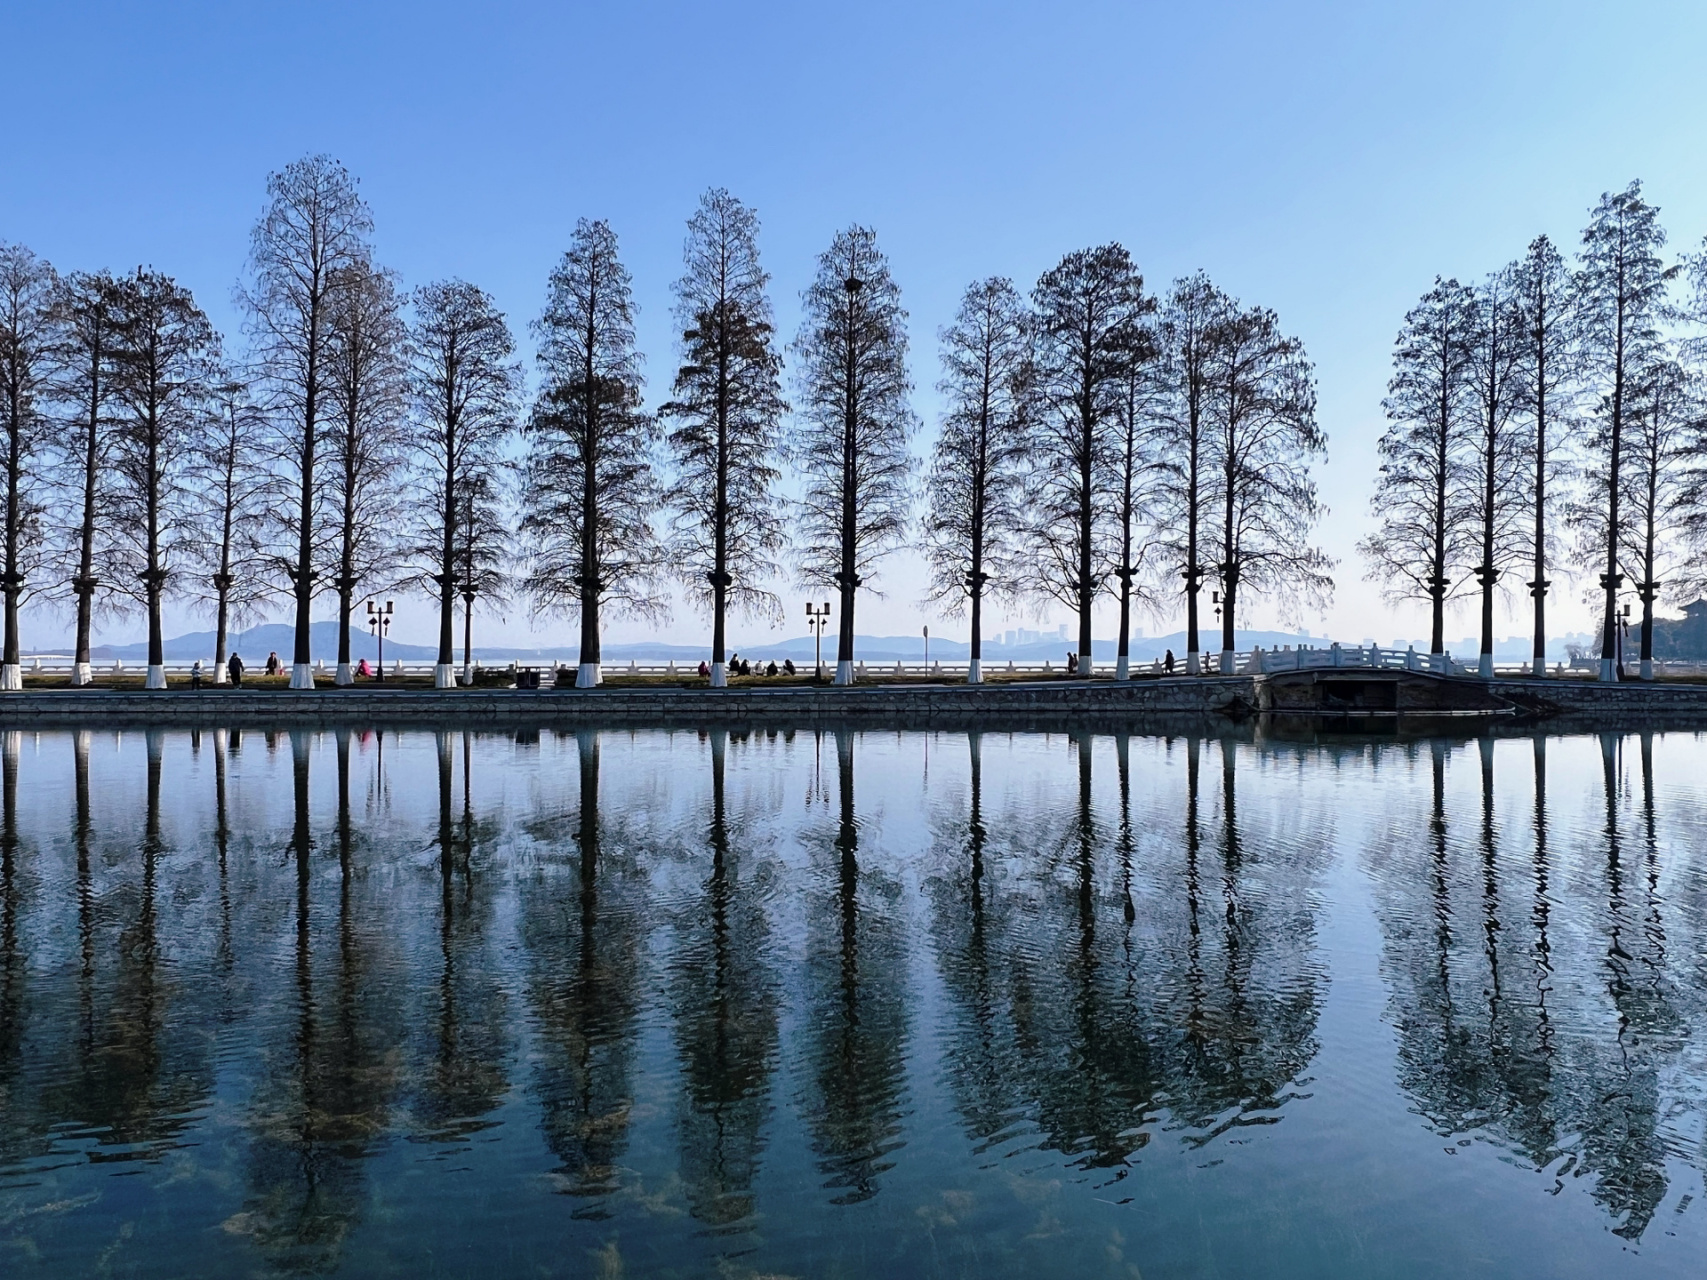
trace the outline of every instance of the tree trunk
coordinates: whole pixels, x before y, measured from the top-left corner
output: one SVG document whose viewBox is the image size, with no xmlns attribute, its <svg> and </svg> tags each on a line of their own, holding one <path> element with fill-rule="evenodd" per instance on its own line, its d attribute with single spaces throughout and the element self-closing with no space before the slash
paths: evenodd
<svg viewBox="0 0 1707 1280">
<path fill-rule="evenodd" d="M 855 347 L 855 316 L 858 295 L 857 288 L 851 285 L 848 289 L 847 345 L 844 355 L 844 434 L 842 456 L 841 515 L 841 565 L 837 574 L 841 612 L 839 623 L 835 685 L 854 684 L 855 593 L 859 580 L 857 573 L 857 508 L 858 414 L 859 406 L 857 353 Z"/>
<path fill-rule="evenodd" d="M 727 588 L 731 583 L 727 562 L 729 448 L 728 427 L 729 341 L 727 305 L 718 307 L 719 340 L 718 351 L 719 368 L 715 411 L 717 438 L 716 473 L 714 503 L 714 561 L 711 583 L 713 598 L 713 627 L 710 684 L 714 687 L 726 686 L 726 622 Z"/>
<path fill-rule="evenodd" d="M 1547 672 L 1546 655 L 1545 597 L 1548 584 L 1546 580 L 1545 509 L 1547 420 L 1546 387 L 1547 369 L 1545 299 L 1543 295 L 1542 311 L 1538 312 L 1538 338 L 1536 348 L 1536 402 L 1534 576 L 1529 585 L 1533 600 L 1532 675 L 1543 678 Z"/>
<path fill-rule="evenodd" d="M 20 470 L 22 465 L 21 430 L 22 396 L 15 385 L 11 390 L 10 419 L 7 446 L 7 488 L 4 573 L 0 583 L 4 591 L 4 629 L 3 652 L 0 656 L 0 690 L 22 689 L 18 609 L 22 585 L 20 568 L 21 514 Z"/>
<path fill-rule="evenodd" d="M 1618 549 L 1622 419 L 1624 380 L 1624 305 L 1620 299 L 1616 323 L 1609 468 L 1607 567 L 1601 582 L 1605 595 L 1603 636 L 1600 677 L 1603 682 L 1621 678 L 1617 669 L 1617 593 L 1623 577 L 1618 572 Z"/>
</svg>

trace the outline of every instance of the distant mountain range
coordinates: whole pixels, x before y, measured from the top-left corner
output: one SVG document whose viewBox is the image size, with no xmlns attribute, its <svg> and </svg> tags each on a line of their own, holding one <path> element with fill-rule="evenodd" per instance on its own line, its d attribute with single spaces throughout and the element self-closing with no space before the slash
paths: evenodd
<svg viewBox="0 0 1707 1280">
<path fill-rule="evenodd" d="M 286 623 L 260 625 L 232 636 L 229 644 L 251 668 L 263 662 L 271 651 L 288 661 L 294 649 L 294 629 Z M 646 641 L 602 646 L 606 663 L 646 660 L 695 664 L 709 656 L 709 646 Z M 921 661 L 925 655 L 923 636 L 855 636 L 855 658 L 868 662 Z M 1062 660 L 1077 643 L 1053 636 L 1023 644 L 1005 645 L 987 638 L 982 649 L 985 662 Z M 538 648 L 476 647 L 474 657 L 487 664 L 516 662 L 541 665 L 578 660 L 577 645 Z M 803 636 L 775 641 L 731 646 L 731 652 L 750 659 L 812 661 L 814 638 Z M 1235 645 L 1243 653 L 1258 645 L 1267 649 L 1304 644 L 1324 648 L 1331 642 L 1323 637 L 1279 631 L 1238 630 Z M 168 661 L 211 660 L 215 633 L 201 630 L 165 640 L 164 655 Z M 1150 662 L 1170 651 L 1183 659 L 1186 638 L 1183 631 L 1161 636 L 1132 638 L 1129 649 L 1134 662 Z M 329 620 L 311 624 L 311 649 L 314 660 L 337 660 L 337 623 Z M 147 662 L 147 643 L 96 646 L 92 651 L 93 661 Z M 412 663 L 435 660 L 436 647 L 387 640 L 384 656 Z M 959 662 L 970 656 L 967 641 L 933 638 L 928 646 L 931 658 Z M 1528 637 L 1507 637 L 1496 644 L 1495 657 L 1503 662 L 1524 660 L 1531 653 Z M 352 661 L 377 660 L 377 644 L 370 632 L 350 629 Z M 1549 658 L 1564 658 L 1566 644 L 1591 642 L 1591 637 L 1572 634 L 1557 637 L 1548 646 Z M 1112 663 L 1118 647 L 1113 639 L 1093 640 L 1093 659 Z M 1468 638 L 1447 646 L 1460 660 L 1475 653 L 1478 642 Z M 1219 650 L 1219 631 L 1204 630 L 1199 637 L 1204 653 Z M 834 659 L 835 636 L 824 636 L 825 661 Z"/>
</svg>

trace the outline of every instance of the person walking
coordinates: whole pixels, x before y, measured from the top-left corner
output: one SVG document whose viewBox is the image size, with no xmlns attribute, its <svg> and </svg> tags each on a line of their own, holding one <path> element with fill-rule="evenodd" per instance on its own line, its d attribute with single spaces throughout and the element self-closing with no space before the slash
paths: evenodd
<svg viewBox="0 0 1707 1280">
<path fill-rule="evenodd" d="M 234 651 L 230 656 L 227 665 L 229 681 L 234 688 L 240 686 L 244 670 L 244 665 L 239 655 Z"/>
<path fill-rule="evenodd" d="M 271 651 L 266 661 L 265 668 L 265 674 L 268 676 L 275 676 L 281 673 L 281 663 L 276 651 Z"/>
<path fill-rule="evenodd" d="M 199 690 L 201 687 L 202 675 L 202 663 L 200 659 L 196 659 L 191 670 L 190 686 L 192 690 Z"/>
<path fill-rule="evenodd" d="M 1175 667 L 1175 658 L 1171 648 L 1165 651 L 1164 664 L 1164 670 L 1167 675 L 1173 675 Z"/>
</svg>

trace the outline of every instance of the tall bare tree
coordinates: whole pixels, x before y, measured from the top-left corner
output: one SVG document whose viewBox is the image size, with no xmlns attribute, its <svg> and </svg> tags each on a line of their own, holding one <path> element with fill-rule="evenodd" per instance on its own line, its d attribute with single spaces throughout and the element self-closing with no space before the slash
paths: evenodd
<svg viewBox="0 0 1707 1280">
<path fill-rule="evenodd" d="M 1533 241 L 1513 272 L 1514 303 L 1520 314 L 1522 351 L 1520 358 L 1519 402 L 1530 431 L 1533 577 L 1527 584 L 1534 603 L 1532 673 L 1537 677 L 1547 674 L 1545 597 L 1550 584 L 1546 576 L 1553 539 L 1548 503 L 1554 484 L 1564 478 L 1561 447 L 1570 426 L 1575 353 L 1570 274 L 1558 250 L 1545 235 Z"/>
<path fill-rule="evenodd" d="M 342 269 L 331 296 L 329 313 L 327 471 L 328 506 L 335 525 L 330 559 L 337 566 L 332 581 L 337 601 L 338 645 L 336 684 L 352 684 L 350 624 L 357 597 L 365 586 L 396 564 L 400 518 L 397 477 L 404 460 L 408 377 L 405 330 L 394 276 L 363 262 Z"/>
<path fill-rule="evenodd" d="M 180 589 L 176 559 L 193 542 L 196 513 L 185 483 L 218 349 L 215 333 L 187 290 L 162 273 L 142 269 L 118 282 L 119 320 L 115 389 L 122 407 L 114 448 L 114 535 L 110 564 L 114 588 L 135 598 L 146 611 L 148 626 L 148 689 L 164 689 L 162 602 Z"/>
<path fill-rule="evenodd" d="M 1157 329 L 1163 396 L 1158 406 L 1153 497 L 1160 546 L 1183 582 L 1186 599 L 1186 673 L 1197 674 L 1201 671 L 1199 621 L 1201 585 L 1207 569 L 1203 556 L 1205 507 L 1208 480 L 1206 399 L 1209 383 L 1211 337 L 1217 325 L 1236 309 L 1234 301 L 1200 272 L 1175 282 L 1162 308 Z"/>
<path fill-rule="evenodd" d="M 0 426 L 4 490 L 3 562 L 0 566 L 0 589 L 4 598 L 4 637 L 0 660 L 0 690 L 22 689 L 18 611 L 30 573 L 40 562 L 43 555 L 40 501 L 46 479 L 40 455 L 48 427 L 43 401 L 48 394 L 54 339 L 54 306 L 59 279 L 51 266 L 22 245 L 0 242 Z"/>
<path fill-rule="evenodd" d="M 110 416 L 117 307 L 117 284 L 108 272 L 76 273 L 64 279 L 55 303 L 57 375 L 54 395 L 62 408 L 56 466 L 60 517 L 55 544 L 55 576 L 68 586 L 75 601 L 73 686 L 88 685 L 92 676 L 90 655 L 99 542 L 103 535 L 110 478 L 107 466 L 113 428 Z"/>
<path fill-rule="evenodd" d="M 225 684 L 230 631 L 252 618 L 258 606 L 273 595 L 265 537 L 270 502 L 277 480 L 270 468 L 262 438 L 266 422 L 242 378 L 230 367 L 214 372 L 209 399 L 190 467 L 190 483 L 197 496 L 196 575 L 186 593 L 212 607 L 215 622 L 214 683 Z"/>
<path fill-rule="evenodd" d="M 1591 489 L 1577 509 L 1575 524 L 1589 547 L 1597 543 L 1605 567 L 1599 582 L 1604 598 L 1600 679 L 1617 679 L 1618 595 L 1624 580 L 1618 558 L 1624 533 L 1622 504 L 1626 489 L 1623 473 L 1624 438 L 1634 374 L 1653 363 L 1667 306 L 1667 290 L 1678 269 L 1661 261 L 1665 235 L 1658 221 L 1658 209 L 1643 199 L 1639 182 L 1633 182 L 1623 191 L 1603 195 L 1582 235 L 1576 293 L 1583 345 L 1585 380 L 1595 402 L 1586 473 Z"/>
<path fill-rule="evenodd" d="M 726 684 L 726 612 L 732 603 L 738 613 L 781 619 L 779 598 L 762 584 L 776 575 L 776 557 L 786 541 L 775 495 L 781 422 L 787 407 L 780 390 L 781 359 L 774 347 L 768 277 L 758 262 L 758 217 L 724 189 L 707 191 L 689 225 L 684 274 L 676 283 L 676 320 L 682 331 L 682 358 L 669 401 L 659 414 L 674 425 L 667 438 L 676 471 L 665 498 L 673 514 L 670 559 L 689 597 L 708 607 L 712 618 L 711 685 Z"/>
<path fill-rule="evenodd" d="M 1472 509 L 1466 495 L 1472 481 L 1465 458 L 1466 438 L 1474 424 L 1472 352 L 1476 312 L 1474 291 L 1454 280 L 1436 278 L 1433 287 L 1406 316 L 1393 353 L 1393 373 L 1383 406 L 1390 425 L 1377 446 L 1382 460 L 1372 511 L 1382 523 L 1359 547 L 1369 564 L 1368 577 L 1381 582 L 1389 599 L 1428 599 L 1431 610 L 1431 655 L 1444 652 L 1444 603 L 1462 588 L 1464 580 L 1456 576 L 1473 554 Z"/>
<path fill-rule="evenodd" d="M 278 562 L 295 598 L 292 688 L 312 688 L 311 608 L 328 533 L 322 526 L 325 484 L 317 468 L 327 429 L 330 372 L 328 358 L 335 296 L 354 268 L 368 262 L 372 216 L 345 167 L 326 155 L 315 155 L 296 161 L 268 177 L 268 204 L 252 233 L 248 285 L 238 291 L 248 316 L 246 328 L 257 363 L 258 384 L 270 413 L 279 468 L 288 479 L 286 499 L 274 508 L 281 535 L 294 545 Z"/>
<path fill-rule="evenodd" d="M 414 409 L 412 437 L 418 517 L 413 557 L 425 565 L 415 580 L 436 587 L 440 613 L 435 687 L 453 686 L 454 609 L 458 591 L 458 535 L 463 508 L 475 488 L 491 484 L 504 465 L 503 446 L 515 428 L 520 409 L 521 374 L 508 324 L 485 292 L 470 283 L 452 279 L 415 290 L 409 340 Z"/>
<path fill-rule="evenodd" d="M 641 357 L 635 347 L 631 280 L 618 255 L 617 238 L 606 221 L 579 220 L 570 247 L 550 278 L 547 306 L 535 328 L 542 385 L 526 428 L 532 445 L 523 471 L 523 534 L 528 543 L 529 568 L 525 588 L 538 609 L 577 617 L 581 628 L 577 687 L 592 687 L 600 681 L 601 619 L 606 613 L 659 617 L 666 607 L 661 592 L 663 554 L 651 521 L 660 490 L 651 457 L 658 437 L 655 420 L 641 410 Z"/>
<path fill-rule="evenodd" d="M 1042 276 L 1033 292 L 1039 408 L 1032 491 L 1037 556 L 1032 592 L 1070 605 L 1078 615 L 1078 667 L 1084 677 L 1092 673 L 1092 611 L 1114 567 L 1114 481 L 1117 474 L 1122 375 L 1141 336 L 1143 317 L 1155 304 L 1143 294 L 1143 280 L 1123 246 L 1111 244 L 1071 253 Z"/>
<path fill-rule="evenodd" d="M 1478 673 L 1486 680 L 1493 677 L 1494 607 L 1497 584 L 1504 571 L 1523 555 L 1525 504 L 1522 500 L 1526 471 L 1527 439 L 1518 415 L 1522 358 L 1525 352 L 1522 313 L 1515 304 L 1514 267 L 1492 275 L 1476 293 L 1470 376 L 1474 388 L 1475 428 L 1468 436 L 1469 460 L 1477 473 L 1472 502 L 1481 550 L 1475 574 L 1481 589 L 1481 632 Z"/>
<path fill-rule="evenodd" d="M 932 572 L 929 599 L 944 604 L 950 617 L 970 611 L 969 683 L 981 683 L 982 608 L 986 595 L 1013 598 L 1022 587 L 1021 551 L 1025 528 L 1024 473 L 1028 453 L 1032 397 L 1030 315 L 1025 301 L 1008 279 L 993 276 L 968 287 L 955 319 L 940 335 L 943 376 L 937 387 L 948 403 L 927 481 L 928 509 L 923 526 Z"/>
<path fill-rule="evenodd" d="M 792 349 L 799 359 L 797 413 L 788 453 L 804 484 L 800 515 L 799 573 L 805 582 L 837 589 L 840 611 L 835 683 L 853 684 L 856 593 L 880 559 L 903 539 L 908 523 L 912 493 L 912 464 L 907 445 L 918 421 L 909 404 L 906 319 L 899 292 L 871 229 L 855 225 L 839 233 L 818 260 L 815 280 L 803 294 L 803 322 Z"/>
<path fill-rule="evenodd" d="M 464 604 L 463 683 L 473 685 L 472 637 L 473 615 L 477 601 L 499 602 L 508 597 L 511 586 L 512 541 L 505 503 L 505 487 L 496 468 L 472 477 L 470 483 L 463 487 L 459 506 L 456 559 L 459 591 Z"/>
<path fill-rule="evenodd" d="M 1251 307 L 1221 321 L 1213 337 L 1209 407 L 1211 423 L 1210 452 L 1217 490 L 1213 498 L 1220 527 L 1218 572 L 1223 606 L 1221 671 L 1233 670 L 1237 605 L 1242 591 L 1286 593 L 1286 607 L 1323 602 L 1332 588 L 1332 559 L 1307 541 L 1320 512 L 1310 462 L 1325 453 L 1326 439 L 1316 422 L 1314 375 L 1300 340 L 1282 334 L 1274 311 Z"/>
<path fill-rule="evenodd" d="M 1156 346 L 1152 329 L 1141 325 L 1132 336 L 1126 365 L 1121 373 L 1113 493 L 1115 524 L 1113 575 L 1117 580 L 1119 614 L 1115 679 L 1129 679 L 1132 610 L 1135 600 L 1148 608 L 1154 605 L 1147 582 L 1147 561 L 1152 557 L 1152 492 L 1157 481 L 1155 420 L 1160 387 L 1155 366 Z"/>
<path fill-rule="evenodd" d="M 1681 570 L 1694 493 L 1688 464 L 1701 428 L 1703 407 L 1695 379 L 1661 346 L 1657 361 L 1639 371 L 1632 383 L 1626 418 L 1625 509 L 1630 513 L 1621 536 L 1621 563 L 1638 574 L 1635 586 L 1642 605 L 1640 632 L 1640 679 L 1653 680 L 1654 604 L 1664 588 L 1673 586 L 1672 597 L 1677 598 L 1676 584 L 1662 580 L 1671 570 Z"/>
</svg>

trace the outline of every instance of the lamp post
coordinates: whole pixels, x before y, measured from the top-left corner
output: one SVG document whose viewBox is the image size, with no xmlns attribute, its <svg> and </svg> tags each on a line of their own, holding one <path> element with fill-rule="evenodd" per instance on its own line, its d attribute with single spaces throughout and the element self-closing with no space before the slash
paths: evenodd
<svg viewBox="0 0 1707 1280">
<path fill-rule="evenodd" d="M 367 624 L 378 642 L 378 664 L 376 680 L 380 682 L 384 681 L 383 645 L 394 611 L 394 602 L 388 599 L 382 608 L 377 608 L 371 599 L 366 602 Z"/>
<path fill-rule="evenodd" d="M 823 677 L 821 648 L 822 644 L 822 636 L 830 615 L 830 605 L 827 600 L 820 609 L 808 600 L 806 604 L 806 614 L 808 618 L 808 624 L 815 637 L 815 681 L 821 682 Z"/>
</svg>

